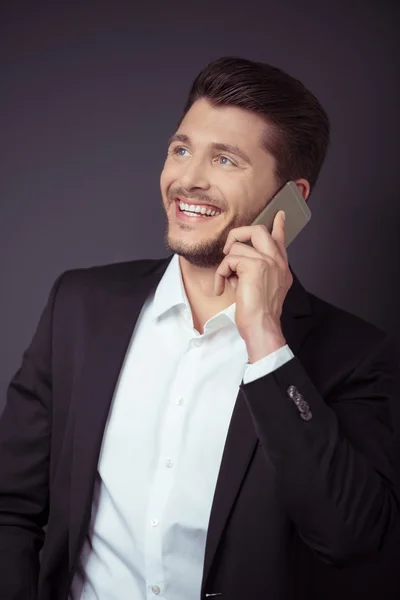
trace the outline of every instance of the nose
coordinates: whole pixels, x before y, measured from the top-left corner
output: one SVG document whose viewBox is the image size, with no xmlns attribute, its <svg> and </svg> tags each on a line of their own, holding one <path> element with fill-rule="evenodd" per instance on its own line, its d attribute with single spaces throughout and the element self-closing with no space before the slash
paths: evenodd
<svg viewBox="0 0 400 600">
<path fill-rule="evenodd" d="M 189 163 L 185 165 L 181 174 L 180 181 L 181 186 L 185 189 L 189 191 L 195 189 L 208 189 L 210 185 L 207 175 L 205 165 L 203 165 L 201 161 L 196 160 L 192 158 Z"/>
</svg>

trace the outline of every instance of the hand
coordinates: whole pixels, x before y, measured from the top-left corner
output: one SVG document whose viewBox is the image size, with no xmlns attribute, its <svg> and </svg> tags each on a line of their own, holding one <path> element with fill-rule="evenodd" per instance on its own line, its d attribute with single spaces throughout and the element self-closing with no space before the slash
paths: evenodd
<svg viewBox="0 0 400 600">
<path fill-rule="evenodd" d="M 236 291 L 236 307 L 235 320 L 240 334 L 246 343 L 250 363 L 255 362 L 287 344 L 283 335 L 280 322 L 284 300 L 293 282 L 293 277 L 289 268 L 285 242 L 285 229 L 284 212 L 280 211 L 275 218 L 271 235 L 264 225 L 259 225 L 237 228 L 230 231 L 224 249 L 225 257 L 215 273 L 215 294 L 220 295 L 224 292 L 226 280 Z M 253 247 L 243 244 L 250 240 Z"/>
</svg>

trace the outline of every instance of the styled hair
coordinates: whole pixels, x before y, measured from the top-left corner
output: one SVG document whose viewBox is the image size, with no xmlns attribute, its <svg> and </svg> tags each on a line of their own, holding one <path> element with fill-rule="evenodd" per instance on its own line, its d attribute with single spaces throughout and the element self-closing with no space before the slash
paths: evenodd
<svg viewBox="0 0 400 600">
<path fill-rule="evenodd" d="M 326 112 L 315 96 L 299 81 L 278 68 L 267 64 L 234 57 L 224 57 L 211 62 L 201 71 L 192 84 L 184 110 L 183 117 L 198 99 L 205 98 L 215 106 L 235 106 L 255 113 L 262 117 L 268 126 L 264 140 L 265 148 L 275 157 L 277 165 L 276 176 L 280 184 L 299 178 L 304 178 L 309 181 L 311 190 L 316 182 L 326 154 L 329 143 L 330 123 Z"/>
</svg>

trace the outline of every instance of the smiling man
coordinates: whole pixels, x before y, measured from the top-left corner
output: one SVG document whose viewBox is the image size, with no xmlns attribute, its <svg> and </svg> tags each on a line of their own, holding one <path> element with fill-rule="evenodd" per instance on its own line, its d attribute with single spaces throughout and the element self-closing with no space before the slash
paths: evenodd
<svg viewBox="0 0 400 600">
<path fill-rule="evenodd" d="M 137 261 L 69 271 L 57 278 L 33 339 L 11 384 L 5 410 L 0 421 L 0 599 L 5 600 L 187 600 L 312 599 L 312 576 L 322 563 L 338 567 L 360 562 L 380 551 L 398 514 L 399 500 L 391 465 L 392 432 L 390 402 L 397 399 L 395 348 L 390 338 L 376 327 L 307 293 L 290 268 L 285 245 L 285 215 L 277 213 L 272 232 L 251 223 L 286 181 L 294 181 L 306 201 L 316 181 L 329 143 L 329 121 L 319 102 L 301 83 L 275 67 L 242 59 L 224 58 L 209 64 L 194 81 L 179 127 L 170 140 L 160 183 L 167 224 L 165 241 L 172 255 L 167 259 Z"/>
<path fill-rule="evenodd" d="M 201 267 L 217 267 L 224 257 L 223 250 L 228 232 L 233 228 L 250 224 L 276 191 L 279 184 L 275 174 L 276 162 L 272 154 L 264 147 L 263 140 L 268 126 L 258 114 L 233 106 L 215 105 L 207 98 L 200 98 L 190 108 L 183 119 L 177 132 L 170 140 L 167 159 L 161 177 L 161 186 L 169 224 L 167 244 L 171 250 L 177 253 L 189 263 Z"/>
</svg>

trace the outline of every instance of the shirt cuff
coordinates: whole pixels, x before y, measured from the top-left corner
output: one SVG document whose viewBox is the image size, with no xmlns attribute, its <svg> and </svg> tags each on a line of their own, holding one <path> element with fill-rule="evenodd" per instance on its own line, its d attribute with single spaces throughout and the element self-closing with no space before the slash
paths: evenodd
<svg viewBox="0 0 400 600">
<path fill-rule="evenodd" d="M 247 364 L 243 378 L 243 384 L 246 384 L 267 375 L 282 366 L 295 356 L 287 344 L 281 348 L 275 351 L 263 358 L 251 364 Z"/>
</svg>

